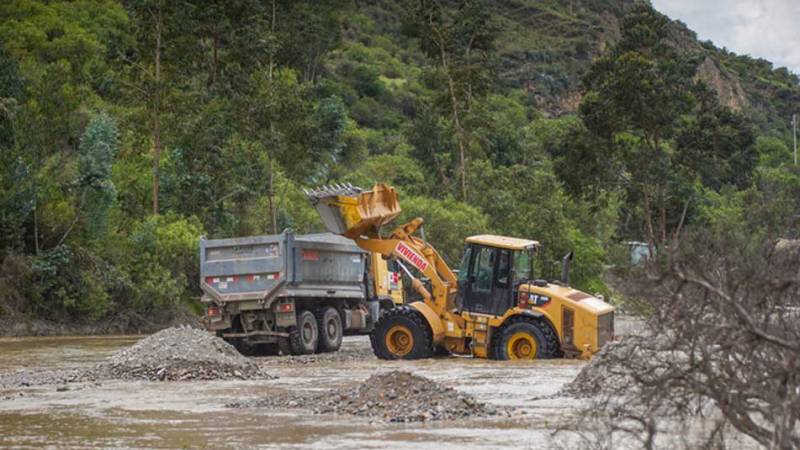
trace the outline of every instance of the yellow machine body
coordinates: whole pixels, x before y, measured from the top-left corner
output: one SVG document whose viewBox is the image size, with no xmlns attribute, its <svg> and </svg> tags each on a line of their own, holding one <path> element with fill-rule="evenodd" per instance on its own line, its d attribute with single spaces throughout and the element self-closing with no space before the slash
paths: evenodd
<svg viewBox="0 0 800 450">
<path fill-rule="evenodd" d="M 563 285 L 532 280 L 514 287 L 515 296 L 511 305 L 499 313 L 481 313 L 459 306 L 458 278 L 431 245 L 414 234 L 424 222 L 420 217 L 396 228 L 386 236 L 380 234 L 381 227 L 393 221 L 401 212 L 397 194 L 394 189 L 383 184 L 376 184 L 371 191 L 362 191 L 351 186 L 336 186 L 306 193 L 318 211 L 329 230 L 353 239 L 360 247 L 374 254 L 397 259 L 405 270 L 406 265 L 414 268 L 422 276 L 416 277 L 409 272 L 413 288 L 422 300 L 408 304 L 422 316 L 430 329 L 433 345 L 457 354 L 469 354 L 479 357 L 497 357 L 497 339 L 502 338 L 509 342 L 507 349 L 517 351 L 517 340 L 521 356 L 537 354 L 536 343 L 529 339 L 517 339 L 517 335 L 508 336 L 508 326 L 528 320 L 550 327 L 558 339 L 559 354 L 571 357 L 588 357 L 613 338 L 614 308 L 599 298 Z M 534 251 L 540 244 L 536 241 L 502 236 L 479 235 L 466 238 L 467 244 L 478 248 L 499 249 L 510 252 Z M 397 332 L 398 327 L 393 327 L 391 331 L 404 339 L 387 343 L 406 352 L 410 351 L 402 343 L 413 340 L 410 331 Z M 429 280 L 430 289 L 420 281 L 420 277 Z"/>
<path fill-rule="evenodd" d="M 378 298 L 389 298 L 396 305 L 402 305 L 404 302 L 403 291 L 404 293 L 402 275 L 397 270 L 390 270 L 390 264 L 383 256 L 377 253 L 370 253 L 370 271 L 373 281 L 373 288 Z"/>
</svg>

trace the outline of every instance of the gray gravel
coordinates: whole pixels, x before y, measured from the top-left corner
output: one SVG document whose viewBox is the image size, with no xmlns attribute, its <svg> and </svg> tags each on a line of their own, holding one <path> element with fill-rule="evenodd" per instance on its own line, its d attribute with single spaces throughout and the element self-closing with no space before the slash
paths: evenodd
<svg viewBox="0 0 800 450">
<path fill-rule="evenodd" d="M 254 361 L 241 355 L 233 346 L 203 330 L 184 326 L 164 329 L 139 341 L 130 347 L 121 350 L 91 369 L 73 369 L 40 371 L 22 370 L 0 374 L 0 390 L 42 385 L 64 385 L 68 383 L 89 382 L 104 380 L 139 380 L 162 381 L 235 379 L 260 379 L 273 378 Z"/>
<path fill-rule="evenodd" d="M 0 374 L 0 389 L 5 389 L 44 385 L 53 385 L 58 384 L 63 385 L 67 383 L 86 382 L 96 381 L 98 378 L 96 374 L 91 371 L 77 369 L 61 370 L 32 370 L 24 369 L 6 373 Z"/>
<path fill-rule="evenodd" d="M 307 409 L 316 414 L 342 414 L 368 417 L 379 421 L 394 422 L 419 422 L 499 415 L 508 416 L 512 412 L 479 402 L 469 395 L 426 378 L 404 371 L 393 371 L 385 373 L 377 373 L 355 386 L 319 393 L 296 394 L 292 393 L 275 393 L 267 397 L 227 405 L 234 408 L 246 407 L 293 408 Z"/>
<path fill-rule="evenodd" d="M 369 347 L 354 347 L 350 348 L 344 347 L 335 352 L 323 353 L 307 355 L 289 355 L 262 357 L 257 357 L 256 360 L 260 366 L 271 366 L 278 365 L 282 366 L 291 365 L 304 365 L 325 364 L 354 361 L 359 360 L 369 360 L 375 358 L 372 351 Z"/>
<path fill-rule="evenodd" d="M 114 379 L 134 379 L 158 381 L 169 380 L 255 379 L 268 377 L 255 362 L 241 355 L 233 346 L 203 330 L 187 327 L 174 327 L 162 330 L 111 356 L 108 361 L 99 365 L 97 369 L 100 373 Z"/>
</svg>

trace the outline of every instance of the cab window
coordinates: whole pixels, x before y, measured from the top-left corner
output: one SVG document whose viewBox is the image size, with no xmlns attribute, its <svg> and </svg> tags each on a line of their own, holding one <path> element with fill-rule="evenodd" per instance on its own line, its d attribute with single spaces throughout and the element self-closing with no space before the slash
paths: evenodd
<svg viewBox="0 0 800 450">
<path fill-rule="evenodd" d="M 515 285 L 520 282 L 526 281 L 531 279 L 532 275 L 531 271 L 532 267 L 531 253 L 528 251 L 516 251 L 514 257 L 514 281 Z"/>
<path fill-rule="evenodd" d="M 484 247 L 480 247 L 474 258 L 473 273 L 475 277 L 475 281 L 473 283 L 473 291 L 482 291 L 487 292 L 491 291 L 491 285 L 493 276 L 494 258 L 495 253 L 492 248 Z"/>
<path fill-rule="evenodd" d="M 467 247 L 462 258 L 459 270 L 457 276 L 458 281 L 463 281 L 467 279 L 469 272 L 469 268 L 470 260 L 472 252 L 472 247 Z"/>
<path fill-rule="evenodd" d="M 507 250 L 498 250 L 499 258 L 497 269 L 497 273 L 496 284 L 497 287 L 504 288 L 508 286 L 510 271 L 511 273 L 511 252 Z"/>
</svg>

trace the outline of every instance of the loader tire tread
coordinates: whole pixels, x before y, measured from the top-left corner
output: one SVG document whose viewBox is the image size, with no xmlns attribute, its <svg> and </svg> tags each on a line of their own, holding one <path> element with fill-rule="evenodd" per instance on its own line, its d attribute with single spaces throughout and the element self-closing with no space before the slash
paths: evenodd
<svg viewBox="0 0 800 450">
<path fill-rule="evenodd" d="M 370 342 L 374 353 L 378 358 L 386 360 L 407 359 L 419 359 L 430 358 L 433 354 L 433 334 L 431 328 L 422 314 L 411 306 L 402 305 L 386 311 L 382 314 L 374 329 L 370 334 Z M 397 324 L 401 324 L 409 328 L 414 336 L 414 346 L 409 354 L 402 356 L 398 356 L 390 352 L 385 343 L 385 335 L 388 330 Z"/>
<path fill-rule="evenodd" d="M 563 356 L 558 337 L 555 331 L 544 319 L 525 316 L 517 316 L 509 319 L 493 334 L 492 343 L 489 352 L 490 359 L 499 359 L 503 353 L 501 348 L 505 341 L 504 337 L 505 331 L 511 326 L 518 323 L 528 323 L 534 326 L 541 334 L 544 341 L 541 346 L 536 357 L 538 359 L 549 359 L 558 358 Z"/>
</svg>

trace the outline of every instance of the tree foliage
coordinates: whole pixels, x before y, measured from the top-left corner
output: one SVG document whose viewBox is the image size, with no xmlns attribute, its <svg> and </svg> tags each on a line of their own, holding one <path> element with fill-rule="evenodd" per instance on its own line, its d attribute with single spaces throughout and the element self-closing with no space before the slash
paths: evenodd
<svg viewBox="0 0 800 450">
<path fill-rule="evenodd" d="M 759 62 L 701 45 L 685 47 L 680 29 L 647 5 L 585 2 L 575 11 L 557 1 L 518 11 L 505 4 L 480 0 L 379 2 L 255 0 L 171 2 L 160 0 L 44 1 L 16 0 L 0 2 L 0 281 L 3 312 L 60 320 L 105 320 L 125 329 L 144 325 L 158 313 L 198 303 L 196 242 L 201 234 L 216 238 L 283 231 L 316 232 L 324 228 L 302 191 L 319 183 L 350 182 L 365 187 L 385 181 L 399 189 L 405 218 L 424 217 L 426 237 L 455 265 L 469 234 L 490 232 L 540 240 L 543 245 L 540 275 L 555 279 L 560 256 L 575 250 L 573 284 L 592 292 L 609 293 L 602 276 L 610 250 L 621 240 L 649 240 L 659 247 L 674 245 L 684 227 L 753 220 L 746 206 L 765 205 L 764 235 L 780 237 L 796 226 L 797 175 L 788 162 L 788 128 L 774 117 L 785 112 L 799 91 L 796 78 Z M 698 63 L 709 55 L 722 68 L 739 74 L 755 107 L 734 111 L 696 79 Z M 601 34 L 603 10 L 622 16 L 619 33 Z M 582 72 L 583 96 L 576 94 Z"/>
</svg>

